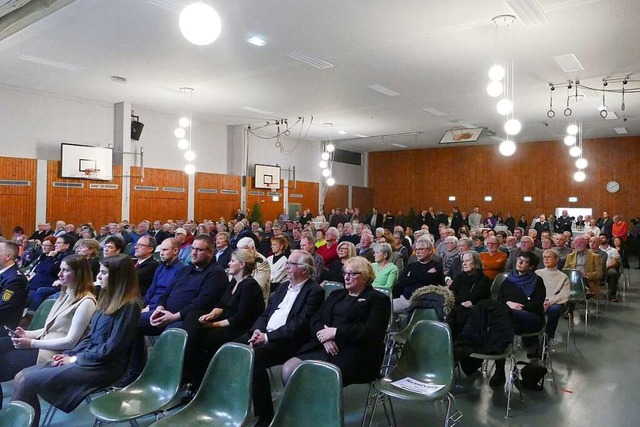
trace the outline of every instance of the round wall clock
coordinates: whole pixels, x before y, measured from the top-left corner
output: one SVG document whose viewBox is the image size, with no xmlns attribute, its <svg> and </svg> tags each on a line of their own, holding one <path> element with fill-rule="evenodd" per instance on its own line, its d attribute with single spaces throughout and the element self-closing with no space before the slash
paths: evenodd
<svg viewBox="0 0 640 427">
<path fill-rule="evenodd" d="M 620 189 L 620 185 L 618 182 L 614 181 L 611 181 L 606 184 L 606 190 L 611 193 L 615 193 L 619 191 Z"/>
</svg>

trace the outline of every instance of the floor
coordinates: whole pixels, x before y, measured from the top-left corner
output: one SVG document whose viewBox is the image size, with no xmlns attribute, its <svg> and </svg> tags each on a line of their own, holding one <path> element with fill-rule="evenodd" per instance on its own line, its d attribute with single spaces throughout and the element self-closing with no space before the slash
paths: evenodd
<svg viewBox="0 0 640 427">
<path fill-rule="evenodd" d="M 575 327 L 576 346 L 571 341 L 568 354 L 565 350 L 567 320 L 561 321 L 556 338 L 560 338 L 552 354 L 554 375 L 548 377 L 543 391 L 528 391 L 523 394 L 524 403 L 520 402 L 517 392 L 512 399 L 512 410 L 510 419 L 503 418 L 506 400 L 502 389 L 493 389 L 488 386 L 488 379 L 479 375 L 457 380 L 454 393 L 463 417 L 457 426 L 564 426 L 640 426 L 640 407 L 637 403 L 640 380 L 640 371 L 635 365 L 637 359 L 631 355 L 640 353 L 640 320 L 638 315 L 640 306 L 640 270 L 627 270 L 630 275 L 630 286 L 621 302 L 604 309 L 601 304 L 599 318 L 591 317 L 587 335 L 582 322 Z M 410 426 L 415 422 L 432 425 L 442 425 L 446 408 L 442 403 L 422 404 L 393 401 L 398 426 Z M 344 390 L 345 426 L 352 427 L 359 426 L 367 387 L 362 385 L 353 385 Z M 82 404 L 71 414 L 57 413 L 53 420 L 52 426 L 68 427 L 91 426 L 93 421 L 86 404 Z M 387 426 L 383 412 L 379 407 L 373 425 Z M 153 423 L 153 418 L 147 417 L 138 421 L 142 427 Z M 11 383 L 3 383 L 6 397 L 11 395 Z M 631 266 L 638 266 L 637 260 L 631 259 Z"/>
</svg>

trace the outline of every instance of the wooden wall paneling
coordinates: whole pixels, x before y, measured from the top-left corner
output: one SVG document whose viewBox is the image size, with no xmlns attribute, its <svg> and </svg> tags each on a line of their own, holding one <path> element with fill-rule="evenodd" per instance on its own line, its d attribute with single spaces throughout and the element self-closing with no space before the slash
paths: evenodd
<svg viewBox="0 0 640 427">
<path fill-rule="evenodd" d="M 168 219 L 188 219 L 187 214 L 188 192 L 188 177 L 183 171 L 152 168 L 144 168 L 144 181 L 139 178 L 140 172 L 140 167 L 131 167 L 131 182 L 130 205 L 130 222 L 137 223 L 145 219 L 152 222 L 157 219 L 164 221 Z M 157 191 L 136 189 L 136 186 L 157 187 Z M 182 189 L 182 191 L 169 191 L 172 189 Z"/>
<path fill-rule="evenodd" d="M 269 190 L 263 189 L 256 189 L 253 185 L 253 177 L 247 176 L 247 206 L 250 211 L 254 209 L 254 206 L 257 202 L 261 211 L 262 223 L 276 219 L 282 211 L 284 205 L 283 188 L 284 182 L 281 180 L 279 193 L 281 194 L 280 200 L 276 202 L 273 201 L 271 196 L 268 195 Z M 257 194 L 251 194 L 252 192 Z"/>
<path fill-rule="evenodd" d="M 37 161 L 33 159 L 24 159 L 18 158 L 0 157 L 0 180 L 19 181 L 29 181 L 29 185 L 25 186 L 11 185 L 0 185 L 0 197 L 2 201 L 0 204 L 0 233 L 6 238 L 12 238 L 12 228 L 18 225 L 24 228 L 25 234 L 29 235 L 35 230 L 36 179 L 37 167 Z"/>
<path fill-rule="evenodd" d="M 372 210 L 374 206 L 373 201 L 374 200 L 373 191 L 371 188 L 352 186 L 352 208 L 359 208 L 361 215 L 368 215 Z M 393 211 L 394 215 L 396 214 L 396 211 Z"/>
<path fill-rule="evenodd" d="M 324 201 L 324 207 L 325 215 L 327 218 L 331 211 L 331 209 L 339 208 L 342 210 L 348 206 L 348 185 L 335 185 L 328 188 Z"/>
<path fill-rule="evenodd" d="M 529 219 L 542 212 L 553 213 L 556 207 L 591 207 L 599 217 L 603 210 L 620 214 L 627 220 L 640 214 L 640 206 L 635 191 L 640 186 L 640 137 L 625 137 L 587 140 L 583 143 L 584 156 L 589 162 L 586 182 L 580 183 L 573 180 L 576 159 L 568 155 L 568 151 L 561 141 L 535 142 L 518 144 L 518 151 L 511 157 L 503 157 L 498 152 L 497 146 L 489 145 L 438 148 L 389 152 L 374 152 L 369 154 L 369 183 L 374 192 L 374 204 L 380 209 L 406 212 L 413 206 L 417 212 L 426 207 L 442 208 L 449 212 L 454 205 L 467 212 L 477 205 L 483 214 L 490 210 L 504 214 L 509 212 L 517 219 L 523 212 Z M 609 180 L 617 180 L 621 186 L 619 193 L 611 194 L 604 189 Z M 579 203 L 568 203 L 568 196 L 578 196 Z M 493 202 L 484 202 L 484 195 L 493 195 Z M 532 202 L 523 202 L 525 194 L 534 197 Z M 448 195 L 456 196 L 456 202 L 448 202 Z"/>
<path fill-rule="evenodd" d="M 109 222 L 121 220 L 122 192 L 122 167 L 115 164 L 113 171 L 114 179 L 110 181 L 75 179 L 64 179 L 60 177 L 60 161 L 50 160 L 47 164 L 47 218 L 54 226 L 55 221 L 62 220 L 77 226 L 84 223 L 92 223 L 96 229 Z M 81 188 L 70 188 L 54 186 L 54 183 L 82 184 Z M 118 185 L 115 189 L 90 188 L 92 184 L 97 185 L 103 184 Z"/>
<path fill-rule="evenodd" d="M 222 217 L 228 220 L 234 217 L 237 210 L 241 205 L 241 176 L 197 172 L 195 178 L 195 219 L 200 222 L 206 219 L 211 219 L 217 221 Z M 236 193 L 233 194 L 229 193 L 225 194 L 224 190 L 229 190 Z M 216 193 L 211 193 L 210 190 L 216 190 Z M 204 193 L 198 190 L 204 190 Z"/>
<path fill-rule="evenodd" d="M 293 181 L 289 181 L 290 188 L 288 189 L 289 195 L 289 203 L 299 203 L 301 206 L 301 210 L 310 209 L 314 216 L 318 214 L 318 210 L 319 184 L 316 182 L 296 181 L 296 188 L 293 187 Z M 300 195 L 303 197 L 295 197 L 295 195 Z"/>
</svg>

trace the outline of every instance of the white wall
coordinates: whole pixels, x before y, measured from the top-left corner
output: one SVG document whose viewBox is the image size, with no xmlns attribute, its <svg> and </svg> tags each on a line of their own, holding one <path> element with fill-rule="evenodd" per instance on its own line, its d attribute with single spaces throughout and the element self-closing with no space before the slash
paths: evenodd
<svg viewBox="0 0 640 427">
<path fill-rule="evenodd" d="M 0 156 L 60 160 L 60 143 L 65 142 L 106 147 L 114 142 L 114 105 L 47 94 L 23 91 L 0 86 Z M 145 125 L 140 142 L 131 141 L 134 148 L 145 147 L 145 166 L 169 169 L 182 169 L 186 163 L 182 152 L 177 147 L 173 131 L 177 125 L 178 115 L 148 111 L 134 106 L 135 113 Z M 192 149 L 199 155 L 195 163 L 199 171 L 227 173 L 228 129 L 226 125 L 200 120 L 194 120 Z"/>
</svg>

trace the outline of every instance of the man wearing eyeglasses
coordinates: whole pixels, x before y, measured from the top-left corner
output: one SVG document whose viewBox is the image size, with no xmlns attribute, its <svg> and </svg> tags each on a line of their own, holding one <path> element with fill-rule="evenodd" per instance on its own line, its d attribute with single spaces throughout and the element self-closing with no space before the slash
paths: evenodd
<svg viewBox="0 0 640 427">
<path fill-rule="evenodd" d="M 144 296 L 151 285 L 155 272 L 159 265 L 157 261 L 153 258 L 153 254 L 157 245 L 155 238 L 149 235 L 142 235 L 134 246 L 134 255 L 137 260 L 135 267 L 140 289 L 141 296 Z"/>
<path fill-rule="evenodd" d="M 252 327 L 252 331 L 239 338 L 237 342 L 248 343 L 253 347 L 255 354 L 255 361 L 253 379 L 253 391 L 254 413 L 259 419 L 257 426 L 268 426 L 274 414 L 268 372 L 268 368 L 282 364 L 297 353 L 304 343 L 310 339 L 309 323 L 324 301 L 324 291 L 311 277 L 314 266 L 313 259 L 309 253 L 301 250 L 294 250 L 289 257 L 286 266 L 288 280 L 278 287 L 271 296 L 265 310 Z"/>
<path fill-rule="evenodd" d="M 397 284 L 394 290 L 394 297 L 393 304 L 394 312 L 405 312 L 410 305 L 410 298 L 414 291 L 420 287 L 431 285 L 435 285 L 444 286 L 443 264 L 435 262 L 432 258 L 433 252 L 433 244 L 427 236 L 422 236 L 415 242 L 415 253 L 417 258 L 416 262 L 409 263 L 400 276 Z"/>
<path fill-rule="evenodd" d="M 182 326 L 182 321 L 190 311 L 197 310 L 209 311 L 218 303 L 228 284 L 228 278 L 224 270 L 214 262 L 213 248 L 214 244 L 211 237 L 203 234 L 196 237 L 191 247 L 191 263 L 180 270 L 176 275 L 166 292 L 157 299 L 157 307 L 151 312 L 143 312 L 140 316 L 138 324 L 139 331 L 133 345 L 130 363 L 128 372 L 117 385 L 123 387 L 134 381 L 142 371 L 146 363 L 146 358 L 144 340 L 144 335 L 155 336 L 159 335 L 167 328 Z"/>
</svg>

